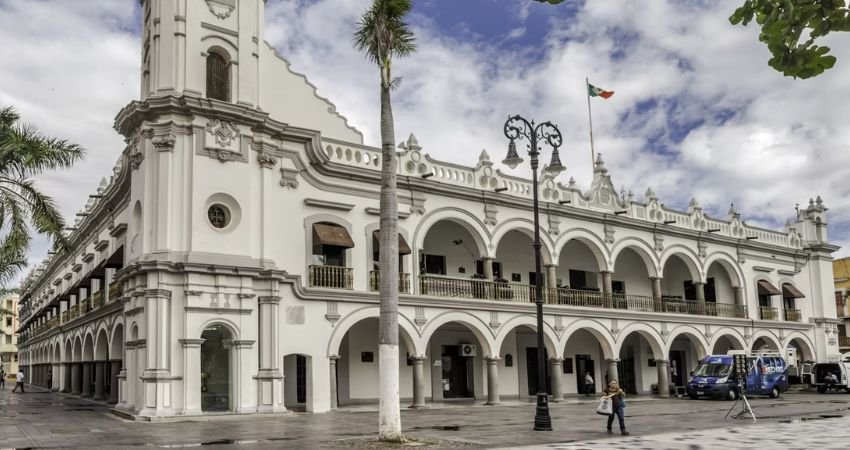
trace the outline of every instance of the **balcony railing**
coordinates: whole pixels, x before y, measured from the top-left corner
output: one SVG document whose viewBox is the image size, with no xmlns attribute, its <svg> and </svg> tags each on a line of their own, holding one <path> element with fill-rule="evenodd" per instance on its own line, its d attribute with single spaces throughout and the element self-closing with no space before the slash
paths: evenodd
<svg viewBox="0 0 850 450">
<path fill-rule="evenodd" d="M 838 339 L 839 347 L 841 348 L 845 348 L 850 347 L 850 337 L 846 336 L 839 336 Z"/>
<path fill-rule="evenodd" d="M 410 274 L 406 273 L 399 273 L 399 293 L 410 293 Z M 370 271 L 370 290 L 374 292 L 379 290 L 380 276 L 380 271 Z"/>
<path fill-rule="evenodd" d="M 63 323 L 68 321 L 70 320 L 70 316 L 69 311 L 65 310 L 67 311 L 62 312 L 61 315 L 61 320 Z"/>
<path fill-rule="evenodd" d="M 785 314 L 785 320 L 788 321 L 797 322 L 801 322 L 801 314 L 799 309 L 786 309 L 784 310 Z"/>
<path fill-rule="evenodd" d="M 311 287 L 320 287 L 346 289 L 352 289 L 353 285 L 353 268 L 322 265 L 309 265 L 309 283 Z"/>
<path fill-rule="evenodd" d="M 778 315 L 777 308 L 771 307 L 766 307 L 760 306 L 760 316 L 762 320 L 778 320 Z"/>
<path fill-rule="evenodd" d="M 101 307 L 104 303 L 103 292 L 102 290 L 99 291 L 94 293 L 91 298 L 91 303 L 92 309 L 96 309 Z"/>
<path fill-rule="evenodd" d="M 71 306 L 70 310 L 70 319 L 72 320 L 78 317 L 79 317 L 80 313 L 80 304 Z"/>
<path fill-rule="evenodd" d="M 114 281 L 109 285 L 108 289 L 108 301 L 111 302 L 117 299 L 122 296 L 123 292 L 123 288 L 122 283 L 118 282 L 119 281 Z"/>
<path fill-rule="evenodd" d="M 562 288 L 544 289 L 545 303 L 556 305 L 624 310 L 644 312 L 654 312 L 695 315 L 705 315 L 734 318 L 747 318 L 746 308 L 741 305 L 685 300 L 673 297 L 663 297 L 657 300 L 652 297 L 627 294 L 608 294 L 591 290 L 575 290 Z M 477 279 L 463 279 L 432 275 L 421 275 L 419 285 L 421 295 L 530 303 L 535 300 L 534 286 L 510 283 L 503 283 Z"/>
</svg>

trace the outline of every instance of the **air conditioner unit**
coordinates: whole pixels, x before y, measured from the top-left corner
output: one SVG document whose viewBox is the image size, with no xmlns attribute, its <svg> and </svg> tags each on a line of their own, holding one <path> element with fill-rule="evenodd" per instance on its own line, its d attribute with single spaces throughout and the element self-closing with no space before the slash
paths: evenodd
<svg viewBox="0 0 850 450">
<path fill-rule="evenodd" d="M 460 350 L 461 356 L 468 357 L 473 357 L 477 355 L 477 347 L 476 345 L 468 344 L 462 344 Z"/>
</svg>

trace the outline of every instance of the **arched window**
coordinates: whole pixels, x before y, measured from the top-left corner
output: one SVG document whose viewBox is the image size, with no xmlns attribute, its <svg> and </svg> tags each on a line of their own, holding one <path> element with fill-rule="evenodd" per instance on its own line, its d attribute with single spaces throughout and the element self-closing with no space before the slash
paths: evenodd
<svg viewBox="0 0 850 450">
<path fill-rule="evenodd" d="M 207 57 L 207 74 L 206 89 L 208 98 L 226 101 L 230 101 L 230 85 L 229 64 L 223 56 L 217 53 L 210 53 Z"/>
</svg>

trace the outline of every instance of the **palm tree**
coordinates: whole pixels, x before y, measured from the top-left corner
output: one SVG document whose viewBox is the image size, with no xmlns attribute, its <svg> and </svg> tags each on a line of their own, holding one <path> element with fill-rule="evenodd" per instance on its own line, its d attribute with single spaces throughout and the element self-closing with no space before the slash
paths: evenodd
<svg viewBox="0 0 850 450">
<path fill-rule="evenodd" d="M 53 200 L 38 190 L 31 177 L 52 169 L 67 168 L 83 157 L 84 151 L 80 146 L 55 138 L 44 137 L 31 125 L 18 123 L 19 116 L 12 107 L 0 108 L 0 233 L 5 233 L 0 239 L 0 282 L 7 281 L 26 265 L 26 256 L 31 240 L 30 227 L 52 239 L 55 245 L 64 246 L 66 242 L 63 235 L 64 221 Z"/>
<path fill-rule="evenodd" d="M 373 0 L 373 4 L 363 15 L 353 37 L 355 47 L 366 55 L 370 61 L 377 64 L 380 70 L 382 165 L 380 200 L 379 270 L 380 277 L 379 360 L 379 441 L 400 442 L 404 440 L 401 430 L 399 387 L 398 280 L 398 216 L 395 138 L 390 92 L 399 82 L 392 77 L 392 58 L 407 56 L 415 50 L 414 35 L 403 19 L 411 9 L 411 0 Z"/>
</svg>

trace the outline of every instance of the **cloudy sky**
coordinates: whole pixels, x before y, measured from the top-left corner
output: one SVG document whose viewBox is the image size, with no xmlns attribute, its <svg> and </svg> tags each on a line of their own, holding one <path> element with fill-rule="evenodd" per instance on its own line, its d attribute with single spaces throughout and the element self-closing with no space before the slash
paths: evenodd
<svg viewBox="0 0 850 450">
<path fill-rule="evenodd" d="M 792 80 L 767 67 L 768 51 L 757 41 L 757 28 L 732 27 L 726 19 L 743 0 L 673 0 L 569 1 L 557 7 L 524 0 L 414 0 L 413 24 L 419 48 L 415 55 L 396 62 L 394 68 L 404 81 L 394 95 L 397 142 L 413 131 L 427 152 L 439 159 L 473 166 L 482 148 L 500 160 L 507 146 L 501 128 L 509 113 L 557 123 L 565 136 L 561 158 L 568 167 L 562 181 L 574 177 L 582 187 L 590 185 L 591 169 L 584 79 L 617 93 L 610 100 L 592 99 L 596 149 L 603 154 L 615 184 L 635 191 L 639 200 L 650 185 L 668 207 L 684 208 L 694 195 L 712 216 L 723 217 L 732 201 L 748 223 L 779 229 L 794 212 L 795 205 L 821 194 L 830 210 L 830 238 L 839 245 L 850 245 L 850 150 L 850 101 L 850 32 L 827 39 L 839 61 L 835 69 L 811 80 Z M 113 117 L 127 102 L 138 97 L 140 48 L 138 2 L 131 0 L 0 0 L 0 105 L 14 105 L 26 120 L 46 133 L 80 143 L 88 150 L 87 159 L 70 171 L 42 177 L 39 185 L 55 198 L 70 221 L 118 158 L 124 142 L 112 128 Z M 367 144 L 379 145 L 378 71 L 352 48 L 350 34 L 369 0 L 267 0 L 266 39 L 315 84 L 365 136 Z M 47 245 L 40 239 L 33 246 L 31 262 L 41 261 Z"/>
</svg>

